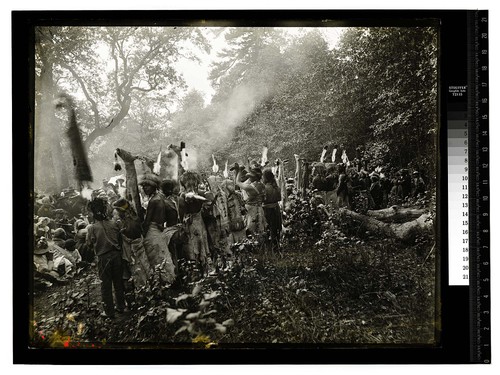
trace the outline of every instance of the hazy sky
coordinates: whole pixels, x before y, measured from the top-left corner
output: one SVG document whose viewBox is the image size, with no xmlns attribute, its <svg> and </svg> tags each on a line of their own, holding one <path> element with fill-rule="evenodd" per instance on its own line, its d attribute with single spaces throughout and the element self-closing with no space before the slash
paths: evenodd
<svg viewBox="0 0 500 375">
<path fill-rule="evenodd" d="M 211 45 L 212 49 L 210 55 L 200 51 L 197 55 L 202 61 L 198 62 L 186 59 L 181 59 L 176 65 L 183 75 L 189 88 L 195 89 L 203 93 L 205 97 L 206 104 L 208 104 L 214 93 L 209 81 L 208 76 L 210 68 L 210 64 L 217 60 L 217 55 L 227 44 L 224 38 L 224 33 L 220 33 L 218 37 L 213 36 L 211 28 L 206 27 L 205 32 L 206 36 L 211 40 Z M 327 28 L 322 28 L 322 33 L 332 49 L 336 45 L 344 28 L 338 28 L 331 27 Z M 286 32 L 292 35 L 299 35 L 311 29 L 309 28 L 285 28 Z"/>
</svg>

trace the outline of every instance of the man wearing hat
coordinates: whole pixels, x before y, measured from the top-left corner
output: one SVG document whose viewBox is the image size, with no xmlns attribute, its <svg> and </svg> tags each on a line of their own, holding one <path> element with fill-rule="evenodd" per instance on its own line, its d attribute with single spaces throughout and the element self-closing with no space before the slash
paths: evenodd
<svg viewBox="0 0 500 375">
<path fill-rule="evenodd" d="M 113 208 L 112 207 L 109 203 L 108 198 L 106 191 L 100 188 L 101 189 L 94 190 L 92 191 L 91 196 L 91 201 L 96 200 L 94 199 L 99 199 L 103 201 L 106 207 L 106 214 L 108 218 L 112 217 Z M 92 215 L 92 211 L 88 206 L 88 211 L 90 215 L 89 218 L 89 222 L 92 223 L 93 221 Z"/>
<path fill-rule="evenodd" d="M 54 218 L 54 207 L 51 203 L 50 197 L 46 196 L 41 199 L 41 205 L 38 210 L 37 212 L 37 216 L 42 217 L 46 217 L 52 219 Z"/>
<path fill-rule="evenodd" d="M 170 284 L 174 281 L 175 275 L 175 271 L 172 259 L 168 249 L 168 245 L 162 233 L 164 229 L 164 224 L 167 220 L 166 213 L 166 206 L 163 195 L 158 191 L 160 184 L 159 178 L 155 175 L 151 173 L 143 176 L 139 184 L 142 188 L 145 194 L 149 199 L 144 220 L 142 227 L 144 235 L 144 245 L 146 254 L 151 268 L 161 264 L 160 276 L 163 282 Z"/>
<path fill-rule="evenodd" d="M 49 248 L 48 243 L 45 237 L 41 237 L 36 244 L 33 252 L 34 254 L 34 262 L 35 270 L 41 273 L 46 273 L 51 274 L 55 277 L 59 276 L 56 271 L 56 267 L 54 265 L 52 252 L 50 252 Z"/>
<path fill-rule="evenodd" d="M 61 274 L 74 275 L 76 268 L 76 263 L 73 255 L 68 253 L 65 249 L 65 244 L 67 237 L 66 231 L 62 228 L 57 228 L 53 234 L 53 241 L 52 248 L 54 256 L 54 261 L 55 265 L 59 270 Z M 77 257 L 80 259 L 82 257 Z"/>
<path fill-rule="evenodd" d="M 412 195 L 413 197 L 417 197 L 420 195 L 424 195 L 425 193 L 425 189 L 426 189 L 424 181 L 420 174 L 416 169 L 413 173 L 412 184 Z"/>
<path fill-rule="evenodd" d="M 108 219 L 106 201 L 96 198 L 89 203 L 89 207 L 93 214 L 95 222 L 87 228 L 87 244 L 93 247 L 98 259 L 97 263 L 99 276 L 101 283 L 101 294 L 104 306 L 104 316 L 114 319 L 115 313 L 115 305 L 113 299 L 113 288 L 116 300 L 116 310 L 123 313 L 125 306 L 124 289 L 122 275 L 123 277 L 122 262 L 122 251 L 120 241 L 120 229 L 116 223 Z"/>
<path fill-rule="evenodd" d="M 34 270 L 34 274 L 35 288 L 38 282 L 37 278 L 47 280 L 51 282 L 64 283 L 68 280 L 60 277 L 64 275 L 64 270 L 59 271 L 56 266 L 54 260 L 54 256 L 49 246 L 45 237 L 41 237 L 36 244 L 33 252 Z"/>
</svg>

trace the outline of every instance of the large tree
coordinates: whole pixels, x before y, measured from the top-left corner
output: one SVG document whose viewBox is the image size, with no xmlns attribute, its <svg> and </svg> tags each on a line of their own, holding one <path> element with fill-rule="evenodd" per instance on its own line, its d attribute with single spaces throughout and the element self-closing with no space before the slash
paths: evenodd
<svg viewBox="0 0 500 375">
<path fill-rule="evenodd" d="M 227 54 L 222 66 L 229 71 L 222 75 L 223 69 L 214 70 L 219 76 L 219 91 L 215 97 L 216 100 L 231 98 L 241 86 L 259 93 L 253 107 L 240 118 L 232 133 L 233 139 L 223 149 L 226 154 L 245 160 L 247 156 L 258 156 L 262 145 L 267 142 L 277 157 L 292 158 L 294 153 L 300 154 L 311 160 L 318 160 L 323 146 L 327 144 L 339 144 L 346 148 L 351 159 L 357 154 L 366 157 L 371 167 L 386 164 L 401 168 L 409 165 L 428 170 L 430 175 L 435 174 L 437 115 L 437 34 L 434 28 L 352 28 L 343 34 L 339 44 L 332 50 L 318 31 L 312 31 L 296 38 L 290 44 L 281 44 L 275 54 L 271 54 L 272 38 L 248 48 L 235 49 L 233 55 Z M 239 36 L 234 44 L 249 42 L 252 38 Z M 236 111 L 236 106 L 229 106 L 228 111 Z"/>
<path fill-rule="evenodd" d="M 40 27 L 37 31 L 37 70 L 40 83 L 37 88 L 41 98 L 41 113 L 50 113 L 50 107 L 54 94 L 60 91 L 69 91 L 77 98 L 78 114 L 86 149 L 92 153 L 92 147 L 99 138 L 107 135 L 127 118 L 144 112 L 139 107 L 148 101 L 162 101 L 166 110 L 176 98 L 176 93 L 184 88 L 183 79 L 173 66 L 180 56 L 194 59 L 193 48 L 201 48 L 208 52 L 209 46 L 198 28 L 161 27 Z M 40 129 L 56 121 L 50 120 L 43 120 L 43 116 L 39 116 L 41 123 L 36 126 Z M 52 148 L 57 153 L 57 140 Z M 54 164 L 58 163 L 57 157 L 52 157 Z M 57 182 L 58 187 L 65 183 Z"/>
<path fill-rule="evenodd" d="M 247 157 L 258 157 L 264 145 L 269 146 L 269 158 L 293 158 L 293 154 L 297 153 L 313 159 L 318 158 L 324 143 L 336 132 L 331 126 L 332 100 L 328 100 L 327 95 L 334 72 L 332 68 L 332 57 L 327 43 L 318 31 L 308 32 L 286 39 L 283 32 L 265 30 L 265 41 L 243 49 L 246 53 L 234 53 L 232 64 L 225 60 L 223 66 L 231 66 L 233 71 L 222 76 L 220 86 L 228 102 L 233 97 L 254 100 L 246 106 L 247 112 L 240 111 L 242 115 L 232 132 L 233 140 L 222 151 L 238 160 L 245 161 Z M 241 100 L 228 107 L 228 111 L 235 113 L 241 105 Z M 254 39 L 247 37 L 243 41 L 248 42 Z M 232 91 L 225 88 L 232 87 Z M 260 38 L 258 33 L 255 38 Z"/>
<path fill-rule="evenodd" d="M 406 167 L 409 162 L 415 161 L 422 166 L 429 167 L 435 164 L 437 119 L 437 34 L 435 28 L 395 28 L 386 27 L 382 28 L 353 28 L 346 32 L 336 52 L 338 68 L 342 75 L 336 94 L 337 100 L 337 116 L 350 125 L 347 129 L 352 137 L 366 146 L 368 157 L 377 159 L 379 163 L 388 163 L 400 167 Z"/>
</svg>

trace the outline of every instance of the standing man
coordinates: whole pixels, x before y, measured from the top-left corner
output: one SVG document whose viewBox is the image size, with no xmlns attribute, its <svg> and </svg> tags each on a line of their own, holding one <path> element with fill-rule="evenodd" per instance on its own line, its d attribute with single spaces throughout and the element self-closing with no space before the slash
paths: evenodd
<svg viewBox="0 0 500 375">
<path fill-rule="evenodd" d="M 140 287 L 145 286 L 150 275 L 150 266 L 146 256 L 143 244 L 142 231 L 141 224 L 135 212 L 128 201 L 122 198 L 113 203 L 114 211 L 113 218 L 121 229 L 122 249 L 123 275 L 124 285 L 127 303 L 131 304 L 135 286 Z"/>
<path fill-rule="evenodd" d="M 161 184 L 161 190 L 164 196 L 164 199 L 166 211 L 166 227 L 164 231 L 165 236 L 175 270 L 175 274 L 178 275 L 178 260 L 183 257 L 182 249 L 187 241 L 187 235 L 183 228 L 179 206 L 179 184 L 174 179 L 164 179 Z"/>
<path fill-rule="evenodd" d="M 415 170 L 413 173 L 412 186 L 412 196 L 414 197 L 418 197 L 425 194 L 425 183 L 421 176 L 419 172 Z"/>
<path fill-rule="evenodd" d="M 349 198 L 348 193 L 347 176 L 346 171 L 346 165 L 342 163 L 338 165 L 339 167 L 339 177 L 336 191 L 337 195 L 338 203 L 338 207 L 342 208 L 345 207 L 350 208 Z"/>
<path fill-rule="evenodd" d="M 282 225 L 282 216 L 280 207 L 278 202 L 281 200 L 281 191 L 275 179 L 273 172 L 269 169 L 265 169 L 263 172 L 263 181 L 265 188 L 265 195 L 263 203 L 263 209 L 270 234 L 271 248 L 272 251 L 279 250 Z"/>
<path fill-rule="evenodd" d="M 158 191 L 160 184 L 159 178 L 153 174 L 148 174 L 142 177 L 140 184 L 145 194 L 149 198 L 144 221 L 142 226 L 144 235 L 144 245 L 149 263 L 152 269 L 159 266 L 160 276 L 163 281 L 169 284 L 173 283 L 175 276 L 175 268 L 168 248 L 168 244 L 163 233 L 165 223 L 167 220 L 167 213 L 165 200 L 163 194 Z"/>
<path fill-rule="evenodd" d="M 101 280 L 101 293 L 104 306 L 104 316 L 111 318 L 115 318 L 115 305 L 113 301 L 113 288 L 114 288 L 116 304 L 116 312 L 123 313 L 125 306 L 124 289 L 122 275 L 123 275 L 122 264 L 122 252 L 120 242 L 120 229 L 116 223 L 109 220 L 107 216 L 107 203 L 101 199 L 97 198 L 89 203 L 89 207 L 93 214 L 95 222 L 87 228 L 87 243 L 93 247 L 98 259 L 97 263 L 99 276 Z"/>
<path fill-rule="evenodd" d="M 258 238 L 261 237 L 265 230 L 266 224 L 264 212 L 262 205 L 265 195 L 265 185 L 261 182 L 262 174 L 261 168 L 255 168 L 245 175 L 248 179 L 249 183 L 242 181 L 242 175 L 241 170 L 238 174 L 236 180 L 236 185 L 240 187 L 246 196 L 245 202 L 245 206 L 247 213 L 245 218 L 246 224 L 247 235 L 252 235 Z"/>
<path fill-rule="evenodd" d="M 379 175 L 376 173 L 372 173 L 371 177 L 370 178 L 372 183 L 371 184 L 369 191 L 372 198 L 373 206 L 372 210 L 373 209 L 377 210 L 382 208 L 383 197 L 383 193 L 381 185 L 379 181 Z"/>
</svg>

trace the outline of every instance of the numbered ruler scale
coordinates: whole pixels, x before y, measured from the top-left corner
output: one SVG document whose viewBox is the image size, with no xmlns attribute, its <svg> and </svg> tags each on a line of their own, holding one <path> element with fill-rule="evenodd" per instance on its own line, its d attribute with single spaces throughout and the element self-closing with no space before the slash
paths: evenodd
<svg viewBox="0 0 500 375">
<path fill-rule="evenodd" d="M 490 222 L 489 215 L 490 211 L 489 202 L 489 135 L 488 38 L 488 11 L 478 11 L 474 20 L 474 38 L 470 41 L 473 47 L 471 56 L 473 69 L 469 72 L 469 77 L 473 90 L 469 92 L 470 124 L 471 130 L 469 134 L 471 160 L 474 155 L 473 163 L 470 163 L 469 178 L 470 189 L 469 194 L 469 219 L 470 287 L 471 334 L 471 356 L 474 362 L 483 363 L 490 363 L 491 358 L 490 279 Z"/>
<path fill-rule="evenodd" d="M 469 288 L 470 344 L 471 361 L 477 363 L 490 363 L 491 356 L 490 309 L 490 278 L 489 169 L 489 128 L 488 77 L 488 11 L 477 11 L 469 20 L 469 43 L 467 85 L 448 85 L 447 124 L 448 147 L 447 151 L 448 163 L 448 254 L 449 258 L 448 271 L 450 286 L 464 286 Z"/>
</svg>

